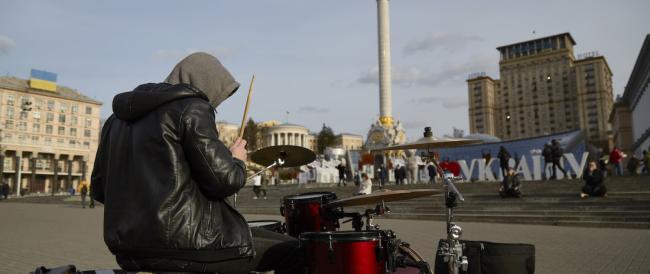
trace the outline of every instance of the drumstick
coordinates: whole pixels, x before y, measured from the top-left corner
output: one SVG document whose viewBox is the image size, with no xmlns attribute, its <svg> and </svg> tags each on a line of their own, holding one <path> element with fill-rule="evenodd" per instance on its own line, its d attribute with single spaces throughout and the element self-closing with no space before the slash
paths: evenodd
<svg viewBox="0 0 650 274">
<path fill-rule="evenodd" d="M 245 106 L 244 113 L 242 118 L 240 130 L 239 134 L 239 138 L 243 138 L 244 130 L 246 121 L 248 114 L 249 107 L 252 95 L 253 86 L 255 78 L 255 75 L 253 74 L 250 84 L 247 98 Z"/>
<path fill-rule="evenodd" d="M 239 138 L 243 138 L 243 136 L 245 125 L 246 120 L 248 115 L 248 111 L 252 94 L 253 86 L 255 78 L 255 76 L 253 73 L 249 89 L 248 94 L 245 106 L 244 112 L 241 123 L 239 135 Z M 235 193 L 233 199 L 233 205 L 236 209 L 237 205 L 237 193 Z"/>
</svg>

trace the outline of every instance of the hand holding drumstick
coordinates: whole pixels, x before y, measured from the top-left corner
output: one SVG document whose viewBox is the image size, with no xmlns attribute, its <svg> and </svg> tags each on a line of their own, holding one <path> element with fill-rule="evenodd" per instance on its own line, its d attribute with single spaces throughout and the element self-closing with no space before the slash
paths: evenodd
<svg viewBox="0 0 650 274">
<path fill-rule="evenodd" d="M 247 152 L 246 147 L 247 141 L 241 138 L 237 138 L 234 143 L 230 148 L 233 157 L 245 162 L 247 161 Z"/>
</svg>

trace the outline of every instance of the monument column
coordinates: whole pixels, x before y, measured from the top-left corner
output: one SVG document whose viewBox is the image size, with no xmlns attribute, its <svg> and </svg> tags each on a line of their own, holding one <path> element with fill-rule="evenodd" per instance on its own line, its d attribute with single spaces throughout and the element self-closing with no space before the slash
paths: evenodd
<svg viewBox="0 0 650 274">
<path fill-rule="evenodd" d="M 390 33 L 389 4 L 389 0 L 377 0 L 378 35 L 378 47 L 379 69 L 380 105 L 380 123 L 384 126 L 391 126 L 392 124 L 391 78 Z"/>
</svg>

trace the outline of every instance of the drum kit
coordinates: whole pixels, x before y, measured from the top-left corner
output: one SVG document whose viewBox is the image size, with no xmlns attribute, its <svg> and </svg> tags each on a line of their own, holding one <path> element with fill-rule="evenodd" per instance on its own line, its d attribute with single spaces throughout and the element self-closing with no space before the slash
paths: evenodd
<svg viewBox="0 0 650 274">
<path fill-rule="evenodd" d="M 413 273 L 432 274 L 431 267 L 418 253 L 410 248 L 409 244 L 399 239 L 394 231 L 383 229 L 373 223 L 373 218 L 390 212 L 387 202 L 411 199 L 444 193 L 445 202 L 447 209 L 447 241 L 438 248 L 437 255 L 443 257 L 450 274 L 468 270 L 468 259 L 462 254 L 463 248 L 459 240 L 463 230 L 453 222 L 453 208 L 464 198 L 450 179 L 445 179 L 443 189 L 386 190 L 370 194 L 339 199 L 334 192 L 313 192 L 284 196 L 279 210 L 284 219 L 284 225 L 277 221 L 256 221 L 248 223 L 252 227 L 261 227 L 277 232 L 284 233 L 297 238 L 304 249 L 307 263 L 307 274 L 354 274 Z M 253 162 L 268 167 L 259 172 L 275 167 L 293 167 L 308 164 L 315 159 L 314 153 L 310 150 L 295 146 L 282 145 L 265 148 L 252 153 L 251 158 Z M 448 146 L 459 143 L 465 144 L 471 142 L 462 140 L 436 139 L 426 144 L 426 149 Z M 388 147 L 383 150 L 423 148 L 421 141 L 408 146 Z M 361 212 L 346 212 L 345 207 L 371 206 Z M 351 222 L 352 230 L 341 230 L 340 224 Z"/>
</svg>

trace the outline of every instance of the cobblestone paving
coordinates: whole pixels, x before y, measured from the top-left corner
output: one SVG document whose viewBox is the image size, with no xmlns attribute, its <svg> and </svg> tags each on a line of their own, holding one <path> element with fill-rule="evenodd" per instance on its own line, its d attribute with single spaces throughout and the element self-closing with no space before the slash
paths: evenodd
<svg viewBox="0 0 650 274">
<path fill-rule="evenodd" d="M 105 246 L 102 239 L 102 208 L 86 209 L 67 204 L 32 204 L 0 202 L 0 273 L 28 273 L 40 265 L 57 266 L 68 264 L 75 264 L 81 269 L 105 269 L 118 268 L 112 256 Z M 650 273 L 650 230 L 590 228 L 471 223 L 458 223 L 464 228 L 464 239 L 516 243 L 530 243 L 536 245 L 536 273 Z M 434 248 L 438 240 L 444 236 L 444 222 L 406 220 L 388 220 L 376 219 L 382 228 L 395 230 L 400 238 L 411 243 L 413 248 L 432 264 L 435 252 Z M 264 219 L 279 219 L 279 216 L 248 215 L 249 220 Z"/>
</svg>

